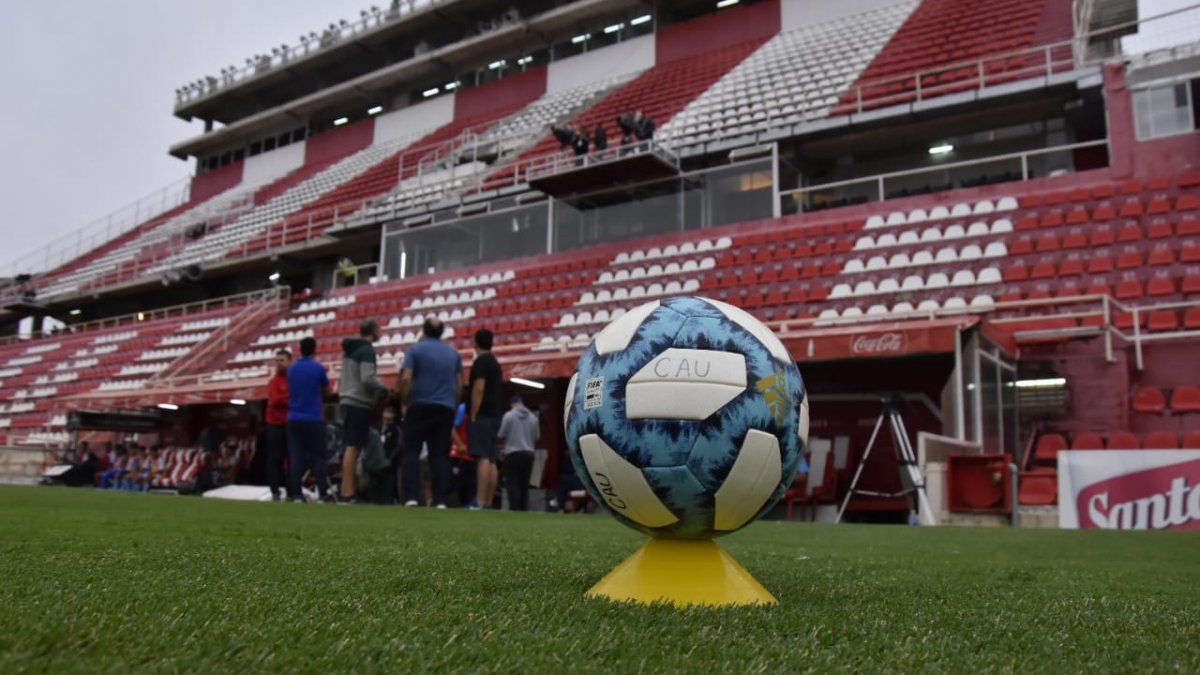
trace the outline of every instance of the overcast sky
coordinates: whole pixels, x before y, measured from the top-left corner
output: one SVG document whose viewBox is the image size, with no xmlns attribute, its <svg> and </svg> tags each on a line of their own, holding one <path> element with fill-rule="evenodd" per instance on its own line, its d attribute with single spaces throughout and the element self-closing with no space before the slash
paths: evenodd
<svg viewBox="0 0 1200 675">
<path fill-rule="evenodd" d="M 0 164 L 0 230 L 5 244 L 0 260 L 3 265 L 191 173 L 191 165 L 166 154 L 171 144 L 202 131 L 198 122 L 189 125 L 171 114 L 177 87 L 278 45 L 296 43 L 298 36 L 342 18 L 355 18 L 372 0 L 8 0 L 0 3 L 0 25 L 7 26 L 0 44 L 0 81 L 5 86 L 0 105 L 4 157 Z"/>
</svg>

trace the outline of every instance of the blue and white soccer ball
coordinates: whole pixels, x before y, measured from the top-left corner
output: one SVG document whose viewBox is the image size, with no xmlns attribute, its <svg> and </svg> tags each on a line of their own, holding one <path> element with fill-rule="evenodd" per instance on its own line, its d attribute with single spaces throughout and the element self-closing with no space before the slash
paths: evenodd
<svg viewBox="0 0 1200 675">
<path fill-rule="evenodd" d="M 594 337 L 568 387 L 563 419 L 572 462 L 581 481 L 620 521 L 652 536 L 679 539 L 707 539 L 737 530 L 770 509 L 790 485 L 808 441 L 808 404 L 800 374 L 781 341 L 763 324 L 740 308 L 705 298 L 679 297 L 641 305 L 615 320 Z"/>
</svg>

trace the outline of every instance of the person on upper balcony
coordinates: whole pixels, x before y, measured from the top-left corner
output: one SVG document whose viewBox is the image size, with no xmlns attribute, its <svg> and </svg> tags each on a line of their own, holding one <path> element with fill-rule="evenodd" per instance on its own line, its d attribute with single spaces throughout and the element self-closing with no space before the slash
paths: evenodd
<svg viewBox="0 0 1200 675">
<path fill-rule="evenodd" d="M 581 132 L 577 132 L 571 144 L 573 152 L 578 158 L 588 154 L 590 147 L 590 141 L 586 134 Z"/>
<path fill-rule="evenodd" d="M 634 140 L 637 130 L 637 126 L 634 113 L 627 113 L 616 118 L 616 122 L 621 132 L 620 145 L 625 146 L 632 144 Z"/>
<path fill-rule="evenodd" d="M 656 128 L 656 121 L 651 117 L 645 116 L 641 110 L 637 110 L 634 114 L 634 135 L 638 141 L 647 141 L 653 138 Z"/>
<path fill-rule="evenodd" d="M 598 151 L 606 150 L 608 146 L 607 135 L 606 130 L 602 123 L 597 123 L 594 128 L 593 133 L 593 145 L 595 150 Z"/>
<path fill-rule="evenodd" d="M 577 133 L 573 125 L 569 122 L 562 125 L 552 125 L 551 128 L 552 133 L 559 142 L 561 148 L 572 147 Z"/>
</svg>

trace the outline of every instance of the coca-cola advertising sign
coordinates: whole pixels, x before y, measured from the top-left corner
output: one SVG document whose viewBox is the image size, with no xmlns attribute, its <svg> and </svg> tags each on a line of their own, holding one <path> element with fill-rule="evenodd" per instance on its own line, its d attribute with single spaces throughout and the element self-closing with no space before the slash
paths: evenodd
<svg viewBox="0 0 1200 675">
<path fill-rule="evenodd" d="M 853 338 L 851 344 L 851 353 L 856 356 L 871 356 L 897 354 L 905 351 L 905 334 L 901 332 L 887 332 L 874 335 L 860 335 Z"/>
<path fill-rule="evenodd" d="M 1200 529 L 1200 450 L 1141 451 L 1072 451 L 1059 453 L 1060 523 L 1061 527 L 1091 529 Z"/>
</svg>

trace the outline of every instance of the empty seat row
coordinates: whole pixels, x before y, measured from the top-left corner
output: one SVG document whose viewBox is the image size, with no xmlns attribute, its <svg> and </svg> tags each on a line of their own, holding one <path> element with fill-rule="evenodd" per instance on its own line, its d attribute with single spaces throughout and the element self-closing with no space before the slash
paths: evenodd
<svg viewBox="0 0 1200 675">
<path fill-rule="evenodd" d="M 495 297 L 497 293 L 496 288 L 476 289 L 472 291 L 465 291 L 455 294 L 431 296 L 414 299 L 410 305 L 410 309 L 417 309 L 437 307 L 447 305 L 467 303 L 471 302 L 476 303 L 485 302 Z"/>
<path fill-rule="evenodd" d="M 337 316 L 337 311 L 329 311 L 327 312 L 308 313 L 295 316 L 285 317 L 275 324 L 275 328 L 293 328 L 299 326 L 303 326 L 328 323 L 334 321 Z"/>
<path fill-rule="evenodd" d="M 934 252 L 928 249 L 916 251 L 911 256 L 903 251 L 887 257 L 881 255 L 872 257 L 864 261 L 858 258 L 849 259 L 841 271 L 845 274 L 850 274 L 880 270 L 953 263 L 961 261 L 970 261 L 1004 257 L 1010 253 L 1004 242 L 991 242 L 984 247 L 974 244 L 968 244 L 959 249 L 952 246 L 943 247 Z"/>
<path fill-rule="evenodd" d="M 677 245 L 673 244 L 662 247 L 652 247 L 645 249 L 636 249 L 630 252 L 620 252 L 612 259 L 612 264 L 617 265 L 657 259 L 675 257 L 731 248 L 733 242 L 730 237 L 720 237 L 715 240 L 705 239 L 695 242 L 688 241 Z"/>
<path fill-rule="evenodd" d="M 356 294 L 342 294 L 313 300 L 301 302 L 294 310 L 297 313 L 302 313 L 311 312 L 333 308 L 334 309 L 345 306 L 354 304 L 357 300 Z"/>
<path fill-rule="evenodd" d="M 1161 414 L 1166 412 L 1177 413 L 1200 413 L 1200 387 L 1189 385 L 1182 385 L 1173 388 L 1168 401 L 1167 395 L 1161 388 L 1149 386 L 1140 387 L 1135 391 L 1131 403 L 1131 407 L 1135 412 Z"/>
<path fill-rule="evenodd" d="M 635 267 L 624 269 L 620 269 L 615 272 L 606 270 L 600 273 L 595 282 L 596 285 L 601 285 L 662 276 L 670 276 L 682 274 L 688 274 L 715 268 L 717 264 L 716 259 L 711 257 L 687 260 L 682 263 L 676 262 L 671 262 L 664 265 L 654 264 L 647 267 Z"/>
<path fill-rule="evenodd" d="M 432 292 L 454 290 L 481 285 L 496 284 L 515 279 L 515 273 L 512 269 L 508 270 L 443 280 L 433 281 L 428 290 Z"/>
<path fill-rule="evenodd" d="M 476 307 L 459 307 L 452 310 L 444 310 L 439 312 L 417 313 L 407 313 L 401 316 L 395 316 L 389 319 L 386 325 L 388 329 L 416 327 L 421 326 L 427 318 L 436 317 L 444 322 L 466 320 L 476 317 Z"/>
<path fill-rule="evenodd" d="M 910 291 L 933 290 L 956 287 L 997 284 L 1002 281 L 998 268 L 990 267 L 976 272 L 970 269 L 962 269 L 949 274 L 938 271 L 925 277 L 918 275 L 910 275 L 901 280 L 894 278 L 886 278 L 877 283 L 868 279 L 853 284 L 841 283 L 834 285 L 829 295 L 830 300 L 867 295 L 896 293 Z"/>
<path fill-rule="evenodd" d="M 969 300 L 956 296 L 948 298 L 943 302 L 933 298 L 928 298 L 920 301 L 915 305 L 906 301 L 897 303 L 890 307 L 882 304 L 871 305 L 865 310 L 857 306 L 853 306 L 842 309 L 828 308 L 821 311 L 817 318 L 823 320 L 842 318 L 877 317 L 881 318 L 891 315 L 906 315 L 936 311 L 975 310 L 986 310 L 994 306 L 995 300 L 988 294 L 978 294 Z"/>
<path fill-rule="evenodd" d="M 983 221 L 976 221 L 965 227 L 959 223 L 942 227 L 935 226 L 926 228 L 919 232 L 913 230 L 905 231 L 898 235 L 887 232 L 876 237 L 868 235 L 856 239 L 854 250 L 863 250 L 929 243 L 971 237 L 1007 234 L 1013 232 L 1012 222 L 1005 218 L 999 218 L 990 225 Z"/>
<path fill-rule="evenodd" d="M 1113 450 L 1200 449 L 1200 430 L 1186 432 L 1181 436 L 1173 431 L 1152 431 L 1141 435 L 1126 431 L 1116 431 L 1108 433 L 1106 437 L 1094 432 L 1080 432 L 1073 435 L 1069 445 L 1064 434 L 1056 433 L 1046 433 L 1039 436 L 1034 448 L 1033 459 L 1036 463 L 1052 463 L 1056 461 L 1059 452 L 1068 449 L 1077 451 L 1100 450 Z"/>
<path fill-rule="evenodd" d="M 920 208 L 913 209 L 907 212 L 901 211 L 894 211 L 885 215 L 873 215 L 868 217 L 865 224 L 866 229 L 897 226 L 949 218 L 963 218 L 1015 210 L 1020 207 L 1015 197 L 1007 196 L 994 201 L 986 199 L 970 204 L 963 202 L 955 204 L 950 207 L 939 205 L 927 210 Z"/>
<path fill-rule="evenodd" d="M 639 285 L 616 288 L 611 290 L 605 289 L 595 292 L 585 291 L 575 304 L 579 305 L 598 304 L 623 301 L 633 299 L 647 298 L 682 293 L 692 293 L 700 290 L 701 284 L 698 279 L 693 278 L 681 281 L 672 281 L 665 284 L 650 284 L 646 286 Z"/>
</svg>

